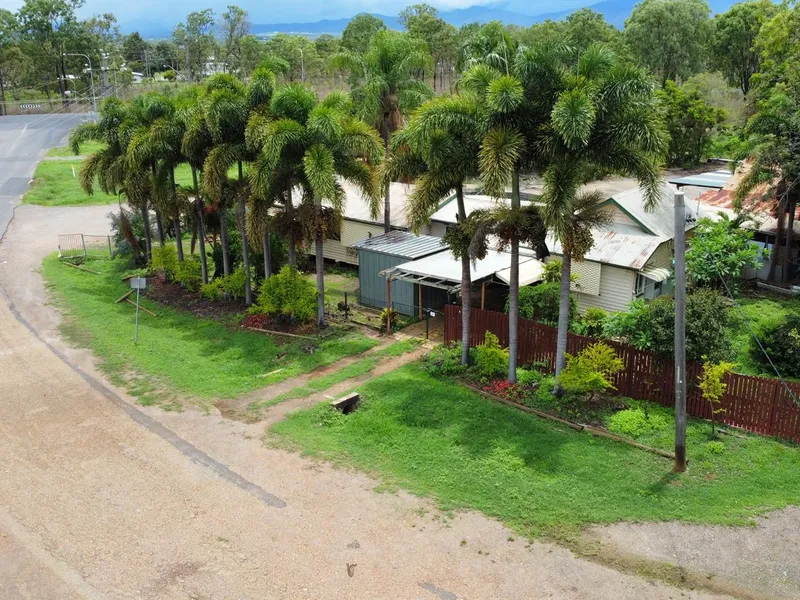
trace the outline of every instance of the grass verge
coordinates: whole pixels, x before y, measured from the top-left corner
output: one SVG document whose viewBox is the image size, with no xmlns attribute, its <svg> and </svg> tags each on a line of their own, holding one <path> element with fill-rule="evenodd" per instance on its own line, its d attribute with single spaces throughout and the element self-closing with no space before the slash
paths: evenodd
<svg viewBox="0 0 800 600">
<path fill-rule="evenodd" d="M 396 342 L 378 350 L 365 357 L 324 376 L 314 378 L 302 385 L 264 401 L 252 402 L 248 407 L 248 411 L 253 414 L 287 400 L 305 398 L 313 394 L 327 389 L 344 381 L 367 374 L 380 364 L 384 359 L 398 356 L 415 350 L 419 345 L 419 341 L 415 339 L 409 339 Z"/>
<path fill-rule="evenodd" d="M 253 390 L 330 364 L 346 356 L 361 353 L 375 346 L 378 342 L 359 333 L 341 333 L 326 339 L 310 354 L 303 351 L 303 341 L 285 343 L 265 334 L 252 332 L 211 320 L 199 319 L 186 312 L 181 312 L 143 300 L 142 305 L 156 312 L 157 318 L 141 312 L 138 346 L 133 345 L 135 310 L 129 303 L 114 303 L 128 288 L 120 279 L 123 266 L 115 261 L 91 261 L 88 268 L 101 272 L 99 276 L 66 267 L 52 254 L 43 261 L 42 273 L 67 317 L 62 329 L 68 339 L 77 345 L 90 348 L 102 361 L 101 367 L 116 384 L 124 384 L 144 403 L 179 403 L 181 397 L 193 397 L 201 400 L 232 398 Z"/>
<path fill-rule="evenodd" d="M 94 153 L 104 148 L 106 146 L 103 142 L 89 141 L 82 144 L 80 148 L 81 156 L 86 156 Z M 52 148 L 47 152 L 46 156 L 51 157 L 76 157 L 68 146 L 61 146 Z"/>
<path fill-rule="evenodd" d="M 708 424 L 691 420 L 688 438 L 689 472 L 678 475 L 671 472 L 672 462 L 617 442 L 574 431 L 480 397 L 476 393 L 449 380 L 433 378 L 418 364 L 412 364 L 358 386 L 364 400 L 361 409 L 345 417 L 326 404 L 293 413 L 272 428 L 274 443 L 299 449 L 310 455 L 353 466 L 379 475 L 389 488 L 402 487 L 414 493 L 433 497 L 443 509 L 474 509 L 499 519 L 523 535 L 571 538 L 585 525 L 627 521 L 681 521 L 735 525 L 748 524 L 753 516 L 800 501 L 800 450 L 769 439 L 725 436 L 709 447 Z"/>
<path fill-rule="evenodd" d="M 785 319 L 788 315 L 800 312 L 800 298 L 775 295 L 759 290 L 758 292 L 748 292 L 737 299 L 744 315 L 756 332 L 765 324 Z M 774 377 L 775 373 L 767 366 L 754 359 L 750 352 L 752 341 L 752 335 L 747 323 L 739 319 L 736 327 L 732 332 L 732 347 L 737 365 L 736 371 L 750 375 L 761 375 Z M 738 310 L 731 308 L 738 317 L 740 314 Z"/>
</svg>

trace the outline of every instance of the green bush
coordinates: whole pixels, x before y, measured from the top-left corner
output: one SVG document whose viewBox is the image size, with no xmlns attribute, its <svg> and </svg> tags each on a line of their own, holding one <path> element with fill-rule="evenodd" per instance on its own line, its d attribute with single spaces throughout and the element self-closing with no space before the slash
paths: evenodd
<svg viewBox="0 0 800 600">
<path fill-rule="evenodd" d="M 484 343 L 475 348 L 475 359 L 474 372 L 479 379 L 484 382 L 501 376 L 507 373 L 509 362 L 509 354 L 508 349 L 503 349 L 500 344 L 497 336 L 486 330 Z"/>
<path fill-rule="evenodd" d="M 246 280 L 244 268 L 240 266 L 229 275 L 216 278 L 209 283 L 201 286 L 201 294 L 210 301 L 217 301 L 226 298 L 240 299 L 245 297 L 245 280 Z"/>
<path fill-rule="evenodd" d="M 709 454 L 716 455 L 723 454 L 725 450 L 725 446 L 723 442 L 719 441 L 711 441 L 706 443 L 705 447 Z"/>
<path fill-rule="evenodd" d="M 519 291 L 519 305 L 520 317 L 537 321 L 552 326 L 557 326 L 558 321 L 560 294 L 560 285 L 557 281 L 530 286 L 521 287 Z M 570 293 L 570 322 L 574 319 L 577 312 L 575 297 Z M 509 313 L 509 305 L 507 300 L 504 312 Z"/>
<path fill-rule="evenodd" d="M 789 315 L 785 320 L 774 320 L 761 326 L 758 335 L 764 348 L 781 374 L 793 378 L 800 378 L 800 315 Z M 767 369 L 772 370 L 771 366 L 755 340 L 751 340 L 750 353 L 752 358 L 760 363 Z"/>
<path fill-rule="evenodd" d="M 177 251 L 175 247 L 168 245 L 163 247 L 155 246 L 152 249 L 151 270 L 163 273 L 171 280 L 174 279 L 178 263 Z"/>
<path fill-rule="evenodd" d="M 532 369 L 517 368 L 517 383 L 523 386 L 529 387 L 539 383 L 544 379 L 545 375 L 539 371 Z"/>
<path fill-rule="evenodd" d="M 622 370 L 624 366 L 622 361 L 617 355 L 614 349 L 602 342 L 598 342 L 587 347 L 576 356 L 567 355 L 567 365 L 558 379 L 565 392 L 576 394 L 595 393 L 604 392 L 614 387 L 611 381 L 614 374 Z"/>
<path fill-rule="evenodd" d="M 605 323 L 608 317 L 608 313 L 602 309 L 598 308 L 588 308 L 583 315 L 579 316 L 577 320 L 573 322 L 573 328 L 574 332 L 580 335 L 591 337 L 601 337 L 603 334 Z"/>
<path fill-rule="evenodd" d="M 223 284 L 223 278 L 219 277 L 206 284 L 201 285 L 201 294 L 208 300 L 214 302 L 223 299 L 225 294 Z"/>
<path fill-rule="evenodd" d="M 709 360 L 717 362 L 726 359 L 731 353 L 730 327 L 736 322 L 727 301 L 721 294 L 713 290 L 701 289 L 687 296 L 686 307 L 686 357 L 690 360 L 702 360 L 705 355 Z M 662 296 L 652 301 L 634 300 L 627 312 L 617 313 L 608 318 L 604 327 L 604 337 L 613 338 L 621 338 L 638 349 L 651 351 L 666 356 L 672 356 L 674 352 L 674 297 Z"/>
<path fill-rule="evenodd" d="M 461 374 L 468 368 L 461 363 L 462 347 L 460 343 L 448 345 L 440 345 L 425 356 L 425 369 L 434 376 L 452 376 Z"/>
<path fill-rule="evenodd" d="M 657 431 L 666 430 L 672 427 L 670 419 L 663 413 L 656 411 L 647 414 L 641 407 L 634 407 L 615 413 L 608 418 L 608 429 L 613 432 L 622 435 L 633 438 L 638 438 Z"/>
<path fill-rule="evenodd" d="M 185 288 L 192 291 L 198 291 L 202 284 L 202 268 L 199 259 L 194 257 L 190 257 L 181 262 L 178 262 L 174 276 L 174 280 Z"/>
<path fill-rule="evenodd" d="M 269 315 L 303 323 L 313 320 L 317 313 L 317 291 L 314 283 L 305 278 L 298 270 L 289 266 L 284 266 L 279 273 L 274 275 L 262 283 L 258 301 L 257 311 L 263 312 Z"/>
</svg>

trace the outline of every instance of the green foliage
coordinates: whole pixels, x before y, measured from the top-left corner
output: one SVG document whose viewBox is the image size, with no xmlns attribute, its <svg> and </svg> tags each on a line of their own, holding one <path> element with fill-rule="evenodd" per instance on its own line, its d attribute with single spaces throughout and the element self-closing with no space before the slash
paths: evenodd
<svg viewBox="0 0 800 600">
<path fill-rule="evenodd" d="M 730 331 L 736 320 L 725 298 L 714 290 L 700 289 L 687 296 L 686 313 L 686 355 L 688 360 L 701 360 L 704 355 L 711 360 L 723 360 L 729 356 L 731 351 L 731 338 Z M 604 328 L 604 337 L 613 338 L 621 338 L 638 349 L 651 351 L 669 358 L 674 353 L 674 297 L 663 296 L 649 302 L 639 299 L 631 303 L 628 311 L 617 313 L 609 317 Z"/>
<path fill-rule="evenodd" d="M 730 128 L 722 127 L 717 129 L 708 146 L 706 152 L 707 158 L 723 158 L 735 160 L 741 157 L 745 152 L 747 145 L 740 128 Z"/>
<path fill-rule="evenodd" d="M 782 320 L 774 320 L 763 325 L 757 333 L 765 350 L 778 370 L 785 377 L 800 378 L 800 314 L 789 314 Z M 751 340 L 750 353 L 753 360 L 761 363 L 765 370 L 772 373 L 772 368 L 756 342 Z"/>
<path fill-rule="evenodd" d="M 217 301 L 224 298 L 241 299 L 245 298 L 245 282 L 246 278 L 243 266 L 239 265 L 230 275 L 217 277 L 212 281 L 207 284 L 201 286 L 201 292 L 204 297 L 211 301 Z"/>
<path fill-rule="evenodd" d="M 462 347 L 460 343 L 456 343 L 448 346 L 444 345 L 437 346 L 434 350 L 427 354 L 424 360 L 424 367 L 426 371 L 435 376 L 452 376 L 461 374 L 466 371 L 467 366 L 462 364 Z"/>
<path fill-rule="evenodd" d="M 647 434 L 666 429 L 672 424 L 668 418 L 662 413 L 657 411 L 653 412 L 646 411 L 641 407 L 633 407 L 615 413 L 608 418 L 608 429 L 615 433 L 633 438 L 639 438 Z"/>
<path fill-rule="evenodd" d="M 719 441 L 710 441 L 704 446 L 707 452 L 712 455 L 722 455 L 725 451 L 725 446 L 723 442 Z"/>
<path fill-rule="evenodd" d="M 605 324 L 609 314 L 603 309 L 593 307 L 588 309 L 573 322 L 573 328 L 574 332 L 580 335 L 591 337 L 599 337 L 603 335 Z"/>
<path fill-rule="evenodd" d="M 539 371 L 535 369 L 531 369 L 517 368 L 517 383 L 521 386 L 526 387 L 530 387 L 541 382 L 545 376 Z"/>
<path fill-rule="evenodd" d="M 559 382 L 566 392 L 575 394 L 596 393 L 604 392 L 614 388 L 611 380 L 615 374 L 624 368 L 623 362 L 617 355 L 615 350 L 606 344 L 599 342 L 589 346 L 574 356 L 567 354 L 567 364 L 559 378 Z"/>
<path fill-rule="evenodd" d="M 557 326 L 558 318 L 560 294 L 560 284 L 556 282 L 528 286 L 521 287 L 519 291 L 519 307 L 520 317 L 537 321 L 552 326 Z M 577 307 L 574 295 L 570 294 L 570 320 L 574 319 L 577 313 Z M 509 307 L 507 299 L 505 309 L 508 313 Z"/>
<path fill-rule="evenodd" d="M 218 301 L 223 299 L 225 295 L 223 281 L 223 277 L 218 277 L 206 284 L 201 285 L 201 295 L 208 300 L 213 302 Z"/>
<path fill-rule="evenodd" d="M 192 291 L 198 291 L 202 284 L 202 268 L 199 258 L 193 257 L 187 257 L 184 261 L 178 262 L 176 268 L 174 275 L 174 281 L 178 283 L 185 288 Z"/>
<path fill-rule="evenodd" d="M 177 252 L 176 248 L 170 245 L 166 245 L 162 247 L 156 245 L 152 249 L 152 258 L 150 267 L 154 271 L 162 273 L 170 280 L 174 279 L 177 268 L 178 262 Z"/>
<path fill-rule="evenodd" d="M 267 314 L 303 323 L 313 320 L 317 312 L 317 291 L 315 285 L 307 279 L 296 269 L 290 266 L 284 266 L 279 273 L 265 280 L 262 284 L 258 300 L 257 310 L 262 311 Z"/>
<path fill-rule="evenodd" d="M 700 389 L 704 400 L 709 403 L 712 413 L 712 437 L 715 433 L 715 422 L 714 417 L 718 414 L 725 412 L 726 409 L 720 407 L 721 401 L 728 384 L 722 380 L 734 367 L 733 363 L 723 361 L 718 363 L 704 362 L 703 367 L 703 371 L 698 378 L 698 386 Z"/>
<path fill-rule="evenodd" d="M 372 39 L 378 32 L 386 29 L 385 25 L 381 19 L 368 13 L 362 13 L 354 17 L 349 21 L 342 34 L 342 39 L 341 43 L 344 48 L 352 52 L 359 54 L 365 54 Z"/>
<path fill-rule="evenodd" d="M 484 343 L 475 348 L 473 369 L 478 379 L 484 382 L 503 375 L 508 372 L 509 353 L 507 348 L 503 349 L 499 343 L 499 337 L 486 330 L 485 335 Z"/>
<path fill-rule="evenodd" d="M 625 41 L 638 61 L 658 77 L 662 84 L 669 80 L 684 80 L 701 69 L 706 59 L 706 45 L 710 31 L 710 9 L 706 0 L 645 0 L 635 6 L 630 16 L 625 22 L 624 35 Z M 659 36 L 654 40 L 654 34 L 657 30 Z"/>
<path fill-rule="evenodd" d="M 382 310 L 380 316 L 381 327 L 385 330 L 391 322 L 392 329 L 396 328 L 399 320 L 399 313 L 393 308 L 387 307 Z"/>
<path fill-rule="evenodd" d="M 703 99 L 698 91 L 688 92 L 673 81 L 667 81 L 663 89 L 657 93 L 661 101 L 670 138 L 669 153 L 669 166 L 690 167 L 699 164 L 705 155 L 712 136 L 713 129 L 724 121 L 726 116 L 723 110 L 710 105 Z"/>
<path fill-rule="evenodd" d="M 743 273 L 746 268 L 758 269 L 761 265 L 762 252 L 757 245 L 750 243 L 754 234 L 750 230 L 742 229 L 726 217 L 716 221 L 705 218 L 699 220 L 693 236 L 689 238 L 686 256 L 686 267 L 687 273 L 697 285 L 715 288 L 737 290 Z"/>
</svg>

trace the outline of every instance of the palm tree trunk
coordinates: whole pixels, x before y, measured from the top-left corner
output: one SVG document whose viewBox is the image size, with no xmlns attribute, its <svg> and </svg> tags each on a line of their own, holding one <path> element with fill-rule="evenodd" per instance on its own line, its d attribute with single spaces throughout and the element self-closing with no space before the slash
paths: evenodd
<svg viewBox="0 0 800 600">
<path fill-rule="evenodd" d="M 291 231 L 288 241 L 288 261 L 290 266 L 295 267 L 297 263 L 296 258 L 296 246 L 293 234 Z M 293 213 L 294 209 L 292 201 L 292 195 L 291 182 L 288 186 L 285 202 L 285 211 L 291 216 Z"/>
<path fill-rule="evenodd" d="M 557 379 L 565 365 L 565 356 L 567 345 L 567 339 L 569 324 L 570 300 L 571 255 L 565 252 L 562 258 L 562 264 L 560 288 L 559 310 L 557 340 L 555 374 Z"/>
<path fill-rule="evenodd" d="M 141 213 L 143 221 L 143 225 L 145 234 L 145 240 L 146 258 L 149 263 L 152 259 L 152 237 L 149 216 L 149 212 L 146 201 L 144 201 L 141 206 Z"/>
<path fill-rule="evenodd" d="M 252 285 L 249 264 L 249 251 L 246 230 L 246 213 L 244 197 L 240 190 L 237 201 L 238 222 L 241 239 L 243 264 L 245 272 L 245 300 L 247 306 L 251 306 L 253 298 L 252 295 Z M 238 176 L 240 184 L 243 182 L 243 171 L 242 162 L 238 160 Z"/>
<path fill-rule="evenodd" d="M 159 211 L 157 210 L 155 211 L 156 219 L 157 232 L 159 240 L 159 244 L 162 249 L 165 245 L 165 235 L 164 231 L 163 222 Z"/>
<path fill-rule="evenodd" d="M 270 233 L 267 225 L 263 234 L 262 243 L 264 266 L 264 277 L 267 279 L 272 276 L 271 252 L 270 239 Z"/>
<path fill-rule="evenodd" d="M 325 318 L 324 278 L 324 272 L 323 239 L 321 233 L 317 233 L 315 241 L 315 248 L 316 280 L 318 299 L 317 297 L 318 307 L 318 324 L 320 328 L 326 327 Z"/>
<path fill-rule="evenodd" d="M 230 253 L 229 249 L 228 232 L 227 208 L 221 199 L 219 209 L 220 231 L 220 237 L 222 250 L 223 264 L 223 275 L 229 275 L 231 271 Z"/>
<path fill-rule="evenodd" d="M 182 242 L 182 237 L 180 219 L 181 218 L 180 211 L 177 207 L 177 199 L 175 193 L 175 183 L 174 168 L 170 170 L 170 174 L 171 188 L 173 200 L 173 204 L 177 213 L 173 218 L 173 224 L 175 229 L 176 241 L 176 246 L 179 263 L 184 260 L 184 256 Z"/>
<path fill-rule="evenodd" d="M 385 185 L 384 198 L 384 230 L 386 234 L 391 231 L 391 216 L 390 193 L 390 184 L 388 181 Z M 387 130 L 384 135 L 385 155 L 385 160 L 388 160 L 390 156 L 389 139 L 389 134 Z"/>
<path fill-rule="evenodd" d="M 776 236 L 772 251 L 770 258 L 770 262 L 768 274 L 768 280 L 773 281 L 775 280 L 775 272 L 777 267 L 781 244 L 782 243 L 786 212 L 783 203 L 779 199 L 777 210 L 777 219 Z"/>
<path fill-rule="evenodd" d="M 516 369 L 517 365 L 518 343 L 519 297 L 519 239 L 515 236 L 511 241 L 511 252 L 509 282 L 509 372 L 508 381 L 514 385 L 517 381 Z M 512 176 L 512 184 L 511 207 L 516 210 L 520 209 L 519 174 L 516 170 Z"/>
<path fill-rule="evenodd" d="M 245 299 L 247 307 L 252 305 L 252 293 L 250 273 L 249 262 L 249 251 L 246 230 L 246 219 L 244 198 L 240 192 L 237 201 L 237 220 L 241 237 L 243 265 L 245 272 Z"/>
<path fill-rule="evenodd" d="M 208 270 L 207 259 L 205 251 L 205 235 L 203 217 L 203 202 L 200 193 L 198 184 L 197 169 L 193 166 L 191 167 L 195 194 L 195 209 L 197 224 L 197 237 L 199 241 L 199 251 L 201 264 L 202 280 L 204 284 L 208 284 Z"/>
<path fill-rule="evenodd" d="M 462 313 L 462 364 L 468 365 L 469 361 L 469 348 L 471 320 L 471 270 L 469 254 L 465 252 L 461 257 L 462 272 L 461 287 Z M 463 186 L 460 184 L 456 186 L 456 192 L 459 222 L 463 223 L 467 218 L 463 194 Z"/>
<path fill-rule="evenodd" d="M 789 281 L 791 277 L 792 254 L 794 242 L 794 219 L 796 208 L 796 196 L 793 191 L 789 191 L 790 197 L 788 203 L 788 216 L 786 230 L 786 242 L 783 260 L 782 280 L 784 283 Z"/>
</svg>

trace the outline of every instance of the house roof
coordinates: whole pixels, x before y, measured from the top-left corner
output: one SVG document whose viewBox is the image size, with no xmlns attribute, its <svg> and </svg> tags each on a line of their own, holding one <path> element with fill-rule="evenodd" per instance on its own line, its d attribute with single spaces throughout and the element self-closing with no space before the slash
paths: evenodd
<svg viewBox="0 0 800 600">
<path fill-rule="evenodd" d="M 670 185 L 663 183 L 660 190 L 660 200 L 651 211 L 645 210 L 644 194 L 640 188 L 631 189 L 613 196 L 606 202 L 610 205 L 616 205 L 646 232 L 652 235 L 671 238 L 674 234 L 674 208 L 673 204 L 674 192 Z M 687 215 L 695 213 L 688 204 L 686 208 Z M 687 223 L 687 229 L 694 225 Z"/>
<path fill-rule="evenodd" d="M 359 251 L 367 251 L 413 260 L 437 253 L 447 249 L 442 239 L 434 236 L 418 235 L 405 231 L 394 230 L 384 234 L 357 241 L 352 247 Z"/>
<path fill-rule="evenodd" d="M 508 200 L 499 200 L 487 195 L 479 194 L 464 194 L 465 213 L 468 215 L 477 210 L 491 209 Z M 457 215 L 458 209 L 455 195 L 442 202 L 438 210 L 431 215 L 430 221 L 448 224 L 453 224 L 457 222 Z M 523 205 L 532 201 L 528 198 L 523 198 L 521 201 Z"/>
<path fill-rule="evenodd" d="M 381 204 L 381 210 L 377 218 L 372 218 L 369 205 L 357 187 L 345 181 L 339 181 L 347 194 L 346 201 L 343 212 L 343 218 L 363 222 L 383 224 L 383 200 Z M 390 186 L 390 222 L 393 227 L 407 228 L 406 208 L 408 196 L 413 188 L 409 185 L 393 182 Z"/>
<path fill-rule="evenodd" d="M 668 183 L 676 185 L 679 189 L 684 186 L 702 187 L 716 189 L 722 189 L 733 178 L 734 174 L 728 169 L 720 169 L 715 171 L 680 177 L 673 177 L 668 179 Z"/>
<path fill-rule="evenodd" d="M 594 244 L 583 260 L 607 264 L 637 270 L 641 270 L 659 246 L 670 238 L 642 233 L 629 228 L 628 232 L 611 229 L 593 229 Z M 553 254 L 562 255 L 563 251 L 560 242 L 556 240 L 552 234 L 548 234 L 546 240 L 547 247 Z"/>
</svg>

